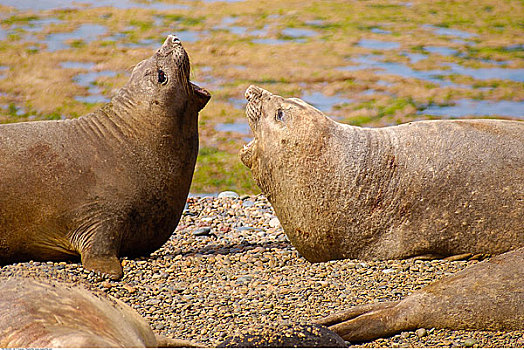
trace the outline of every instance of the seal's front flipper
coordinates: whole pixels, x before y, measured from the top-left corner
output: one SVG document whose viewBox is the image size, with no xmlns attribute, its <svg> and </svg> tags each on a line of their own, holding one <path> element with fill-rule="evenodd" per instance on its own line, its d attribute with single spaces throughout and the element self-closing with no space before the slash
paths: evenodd
<svg viewBox="0 0 524 350">
<path fill-rule="evenodd" d="M 391 320 L 396 314 L 395 306 L 400 302 L 386 302 L 362 305 L 351 308 L 343 312 L 332 315 L 314 322 L 321 325 L 329 326 L 329 329 L 336 333 L 345 340 L 354 342 L 358 342 L 370 340 L 394 334 L 398 331 L 392 324 Z"/>
<path fill-rule="evenodd" d="M 123 274 L 122 266 L 116 254 L 112 255 L 92 255 L 88 253 L 81 256 L 82 263 L 85 269 L 100 273 L 107 276 L 113 280 L 118 280 L 122 278 Z"/>
</svg>

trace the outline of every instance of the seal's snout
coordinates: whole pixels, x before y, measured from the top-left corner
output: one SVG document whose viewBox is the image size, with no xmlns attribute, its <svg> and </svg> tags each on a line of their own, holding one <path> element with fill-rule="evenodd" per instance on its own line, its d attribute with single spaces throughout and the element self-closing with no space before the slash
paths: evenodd
<svg viewBox="0 0 524 350">
<path fill-rule="evenodd" d="M 252 85 L 248 87 L 245 93 L 245 97 L 248 102 L 250 102 L 260 98 L 261 97 L 264 90 L 256 86 Z"/>
<path fill-rule="evenodd" d="M 163 45 L 165 47 L 172 47 L 181 46 L 181 42 L 179 38 L 177 36 L 170 34 L 166 39 Z"/>
</svg>

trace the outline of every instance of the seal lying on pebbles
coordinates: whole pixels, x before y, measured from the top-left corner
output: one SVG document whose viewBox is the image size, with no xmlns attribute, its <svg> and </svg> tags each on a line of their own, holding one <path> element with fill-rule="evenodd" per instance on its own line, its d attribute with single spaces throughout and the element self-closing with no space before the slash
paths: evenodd
<svg viewBox="0 0 524 350">
<path fill-rule="evenodd" d="M 172 339 L 155 336 L 147 322 L 130 307 L 122 302 L 98 292 L 94 293 L 82 288 L 55 282 L 46 282 L 25 278 L 23 279 L 10 279 L 0 282 L 0 346 L 6 348 L 87 347 L 196 347 L 200 345 L 189 341 Z"/>
<path fill-rule="evenodd" d="M 524 247 L 498 256 L 488 261 L 481 262 L 431 284 L 400 301 L 371 304 L 354 307 L 344 312 L 326 318 L 317 322 L 327 326 L 345 339 L 351 341 L 364 341 L 389 336 L 402 331 L 420 328 L 473 329 L 490 330 L 524 330 L 524 277 L 523 273 L 524 259 Z"/>
<path fill-rule="evenodd" d="M 337 334 L 325 327 L 317 325 L 281 325 L 272 327 L 264 327 L 235 336 L 231 336 L 227 338 L 216 347 L 219 348 L 298 348 L 311 347 L 316 348 L 320 347 L 325 348 L 346 348 L 345 341 Z"/>
<path fill-rule="evenodd" d="M 188 56 L 177 38 L 170 35 L 152 57 L 139 63 L 134 69 L 129 81 L 110 102 L 95 112 L 74 120 L 29 122 L 0 126 L 0 264 L 28 260 L 64 260 L 80 255 L 85 268 L 106 274 L 116 279 L 123 276 L 119 256 L 140 256 L 158 249 L 173 232 L 181 216 L 189 190 L 198 151 L 198 113 L 206 104 L 210 97 L 209 93 L 189 81 L 190 68 Z"/>
<path fill-rule="evenodd" d="M 255 137 L 240 153 L 241 161 L 251 169 L 254 179 L 272 204 L 290 241 L 308 261 L 317 262 L 346 258 L 367 259 L 396 259 L 423 256 L 436 258 L 469 253 L 486 253 L 497 254 L 524 246 L 522 226 L 524 211 L 524 122 L 495 120 L 420 121 L 393 127 L 377 128 L 362 128 L 337 123 L 299 99 L 286 99 L 254 86 L 246 90 L 248 120 Z"/>
</svg>

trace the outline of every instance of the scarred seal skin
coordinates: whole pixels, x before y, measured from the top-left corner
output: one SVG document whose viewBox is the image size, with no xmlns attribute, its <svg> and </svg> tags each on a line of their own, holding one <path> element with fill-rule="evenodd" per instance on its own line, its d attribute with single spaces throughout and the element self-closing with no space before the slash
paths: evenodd
<svg viewBox="0 0 524 350">
<path fill-rule="evenodd" d="M 445 328 L 455 330 L 463 329 L 476 330 L 501 330 L 508 331 L 524 329 L 524 277 L 523 273 L 524 259 L 524 247 L 469 267 L 451 276 L 445 277 L 412 294 L 400 301 L 370 304 L 354 307 L 344 312 L 330 316 L 316 322 L 329 327 L 347 341 L 360 342 L 388 336 L 407 330 L 413 330 L 419 328 Z"/>
<path fill-rule="evenodd" d="M 27 278 L 14 278 L 0 282 L 0 346 L 4 348 L 107 347 L 195 347 L 200 345 L 189 341 L 172 339 L 156 336 L 143 318 L 129 306 L 118 300 L 99 292 L 91 292 L 84 288 L 68 284 L 46 281 L 39 281 Z"/>
<path fill-rule="evenodd" d="M 364 128 L 337 123 L 299 99 L 286 99 L 252 85 L 246 92 L 247 103 L 246 114 L 255 138 L 239 152 L 242 162 L 251 169 L 253 177 L 271 203 L 288 237 L 296 249 L 309 261 L 316 262 L 347 258 L 366 259 L 395 259 L 422 256 L 438 258 L 468 253 L 498 254 L 524 246 L 524 122 L 499 120 L 462 120 L 420 121 L 392 127 Z"/>
<path fill-rule="evenodd" d="M 45 121 L 0 125 L 0 264 L 28 260 L 64 260 L 80 256 L 85 268 L 106 274 L 114 279 L 123 276 L 119 256 L 139 256 L 148 254 L 161 246 L 173 232 L 180 218 L 189 190 L 198 151 L 198 113 L 206 104 L 210 97 L 209 93 L 189 81 L 190 68 L 188 56 L 177 37 L 170 35 L 152 57 L 139 63 L 134 69 L 128 82 L 108 103 L 95 112 L 73 120 L 57 121 Z"/>
</svg>

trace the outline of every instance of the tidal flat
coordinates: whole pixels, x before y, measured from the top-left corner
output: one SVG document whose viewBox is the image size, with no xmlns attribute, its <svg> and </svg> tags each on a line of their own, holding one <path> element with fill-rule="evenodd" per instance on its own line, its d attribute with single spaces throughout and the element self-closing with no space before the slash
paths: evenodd
<svg viewBox="0 0 524 350">
<path fill-rule="evenodd" d="M 211 91 L 213 98 L 200 115 L 201 148 L 191 193 L 214 193 L 228 189 L 244 193 L 259 193 L 247 169 L 239 163 L 237 152 L 252 136 L 245 121 L 243 92 L 252 83 L 278 94 L 302 98 L 338 121 L 354 125 L 378 127 L 425 119 L 460 118 L 524 118 L 524 34 L 522 29 L 523 5 L 520 1 L 378 1 L 241 1 L 101 1 L 81 0 L 65 6 L 60 1 L 0 1 L 0 123 L 34 120 L 75 118 L 92 111 L 108 100 L 126 81 L 134 65 L 151 54 L 170 32 L 179 36 L 192 60 L 192 79 Z"/>
</svg>

